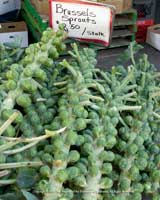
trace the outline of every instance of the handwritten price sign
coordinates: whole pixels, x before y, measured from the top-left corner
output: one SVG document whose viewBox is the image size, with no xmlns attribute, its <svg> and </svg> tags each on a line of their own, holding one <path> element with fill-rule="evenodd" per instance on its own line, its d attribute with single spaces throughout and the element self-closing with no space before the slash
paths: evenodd
<svg viewBox="0 0 160 200">
<path fill-rule="evenodd" d="M 58 25 L 62 23 L 63 23 L 65 27 L 65 31 L 67 31 L 69 37 L 88 42 L 92 42 L 101 44 L 105 46 L 108 46 L 111 38 L 113 22 L 114 12 L 112 7 L 97 3 L 93 2 L 85 1 L 60 0 L 50 0 L 50 25 L 56 30 L 58 29 Z"/>
</svg>

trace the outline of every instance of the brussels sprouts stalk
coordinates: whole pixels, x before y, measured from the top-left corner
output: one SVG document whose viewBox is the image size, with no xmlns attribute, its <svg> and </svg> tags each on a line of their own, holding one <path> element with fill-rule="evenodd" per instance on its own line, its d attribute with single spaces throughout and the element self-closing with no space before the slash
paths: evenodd
<svg viewBox="0 0 160 200">
<path fill-rule="evenodd" d="M 16 183 L 16 179 L 10 179 L 6 180 L 0 180 L 0 186 L 9 185 Z"/>
<path fill-rule="evenodd" d="M 8 175 L 9 173 L 10 175 L 10 171 L 8 170 L 2 170 L 4 171 L 0 171 L 0 178 Z"/>
<path fill-rule="evenodd" d="M 0 166 L 0 170 L 5 169 L 19 168 L 24 167 L 39 167 L 45 165 L 41 162 L 19 162 L 15 163 L 1 163 Z"/>
<path fill-rule="evenodd" d="M 9 118 L 0 128 L 0 135 L 4 134 L 3 133 L 14 120 L 16 119 L 19 114 L 18 112 L 14 112 Z"/>
</svg>

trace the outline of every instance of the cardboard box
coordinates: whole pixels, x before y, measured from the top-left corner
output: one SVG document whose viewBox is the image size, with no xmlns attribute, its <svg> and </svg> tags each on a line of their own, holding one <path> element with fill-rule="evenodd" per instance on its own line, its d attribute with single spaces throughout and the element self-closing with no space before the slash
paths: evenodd
<svg viewBox="0 0 160 200">
<path fill-rule="evenodd" d="M 123 12 L 128 9 L 132 7 L 132 0 L 98 0 L 98 2 L 100 2 L 115 6 L 116 10 L 117 15 L 118 14 Z"/>
<path fill-rule="evenodd" d="M 21 39 L 21 47 L 23 48 L 28 46 L 28 32 L 27 27 L 25 23 L 26 22 L 12 22 L 10 23 L 1 23 L 0 26 L 0 43 L 7 43 L 5 42 L 9 43 L 13 42 L 17 39 Z"/>
<path fill-rule="evenodd" d="M 159 24 L 152 26 L 148 28 L 147 34 L 147 38 L 146 42 L 152 46 L 153 47 L 160 51 L 160 24 Z"/>
<path fill-rule="evenodd" d="M 36 9 L 40 14 L 41 15 L 49 15 L 49 4 L 48 0 L 31 0 L 31 2 Z"/>
<path fill-rule="evenodd" d="M 3 15 L 9 12 L 16 10 L 20 10 L 21 5 L 21 1 L 19 0 L 0 0 L 0 15 Z"/>
</svg>

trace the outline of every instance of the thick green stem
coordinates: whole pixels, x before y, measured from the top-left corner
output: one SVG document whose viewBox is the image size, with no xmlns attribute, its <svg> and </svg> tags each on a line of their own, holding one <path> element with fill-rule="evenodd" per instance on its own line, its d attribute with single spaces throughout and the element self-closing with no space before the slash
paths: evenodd
<svg viewBox="0 0 160 200">
<path fill-rule="evenodd" d="M 0 186 L 10 185 L 16 183 L 16 179 L 10 179 L 6 180 L 0 180 Z"/>
<path fill-rule="evenodd" d="M 4 134 L 3 133 L 14 120 L 16 119 L 19 114 L 18 112 L 14 112 L 9 118 L 0 128 L 0 135 Z"/>
<path fill-rule="evenodd" d="M 41 162 L 19 162 L 15 163 L 4 163 L 0 164 L 0 170 L 5 169 L 21 168 L 24 167 L 39 167 L 45 165 Z"/>
</svg>

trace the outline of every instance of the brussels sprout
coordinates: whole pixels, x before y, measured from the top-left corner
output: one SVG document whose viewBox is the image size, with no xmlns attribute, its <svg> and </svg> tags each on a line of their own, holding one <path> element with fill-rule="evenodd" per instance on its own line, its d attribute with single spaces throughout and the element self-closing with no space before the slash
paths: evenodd
<svg viewBox="0 0 160 200">
<path fill-rule="evenodd" d="M 73 150 L 69 152 L 69 162 L 73 163 L 78 161 L 80 157 L 80 155 L 78 151 L 74 150 Z"/>
<path fill-rule="evenodd" d="M 138 170 L 144 170 L 147 166 L 148 163 L 146 159 L 144 158 L 139 158 L 135 160 L 135 162 L 136 166 L 140 169 Z"/>
<path fill-rule="evenodd" d="M 60 170 L 59 169 L 56 175 L 56 179 L 57 178 L 59 182 L 63 183 L 64 182 L 68 179 L 68 175 L 69 175 L 67 170 L 66 169 L 62 170 L 64 169 Z"/>
<path fill-rule="evenodd" d="M 107 175 L 111 173 L 112 171 L 112 164 L 110 163 L 104 163 L 102 167 L 102 173 Z"/>
<path fill-rule="evenodd" d="M 106 142 L 105 146 L 107 149 L 111 149 L 115 146 L 116 142 L 117 142 L 115 137 L 111 135 L 107 135 L 106 138 Z"/>
<path fill-rule="evenodd" d="M 121 177 L 119 181 L 119 189 L 122 191 L 128 191 L 130 188 L 131 181 L 127 178 L 123 177 Z"/>
<path fill-rule="evenodd" d="M 53 157 L 48 153 L 43 153 L 42 158 L 43 161 L 48 163 L 52 163 L 53 161 Z"/>
<path fill-rule="evenodd" d="M 79 140 L 80 135 L 79 137 L 76 132 L 69 130 L 71 131 L 67 131 L 66 142 L 67 145 L 72 145 L 76 144 L 77 140 L 78 142 Z"/>
<path fill-rule="evenodd" d="M 67 167 L 68 177 L 69 181 L 70 180 L 74 179 L 79 176 L 80 170 L 79 172 L 79 168 L 75 167 L 69 167 L 68 169 Z"/>
<path fill-rule="evenodd" d="M 20 106 L 26 108 L 24 107 L 29 107 L 31 104 L 31 100 L 28 94 L 22 94 L 20 95 L 16 98 L 17 105 L 18 104 Z"/>
<path fill-rule="evenodd" d="M 65 188 L 64 190 L 63 188 L 62 195 L 62 196 L 64 196 L 59 199 L 64 199 L 62 198 L 69 200 L 73 199 L 74 193 L 71 189 Z"/>
<path fill-rule="evenodd" d="M 44 165 L 46 166 L 42 166 L 40 169 L 40 174 L 44 177 L 49 177 L 51 173 L 51 171 L 48 165 Z"/>
<path fill-rule="evenodd" d="M 10 124 L 6 130 L 3 135 L 7 136 L 8 137 L 12 137 L 16 136 L 16 132 L 15 128 L 11 125 Z"/>
<path fill-rule="evenodd" d="M 113 152 L 109 151 L 102 151 L 99 156 L 100 160 L 105 161 L 109 161 L 110 162 L 114 160 L 115 158 L 115 154 Z"/>
<path fill-rule="evenodd" d="M 137 178 L 139 175 L 139 170 L 136 166 L 132 166 L 129 170 L 129 178 L 130 176 L 131 180 L 135 181 L 133 180 L 137 180 Z"/>
<path fill-rule="evenodd" d="M 131 164 L 129 159 L 123 158 L 119 161 L 119 168 L 122 170 L 128 170 L 130 168 Z"/>
<path fill-rule="evenodd" d="M 7 91 L 14 90 L 16 89 L 17 85 L 15 81 L 13 80 L 9 80 L 5 82 L 5 87 Z"/>
<path fill-rule="evenodd" d="M 108 189 L 112 187 L 113 185 L 113 181 L 109 178 L 102 178 L 100 182 L 100 187 L 104 189 Z"/>
<path fill-rule="evenodd" d="M 127 149 L 126 152 L 130 155 L 134 155 L 138 150 L 138 148 L 136 144 L 130 144 Z"/>
<path fill-rule="evenodd" d="M 160 180 L 160 170 L 157 170 L 153 169 L 153 171 L 151 173 L 151 178 L 154 180 L 152 181 L 156 181 L 159 182 Z"/>
</svg>

